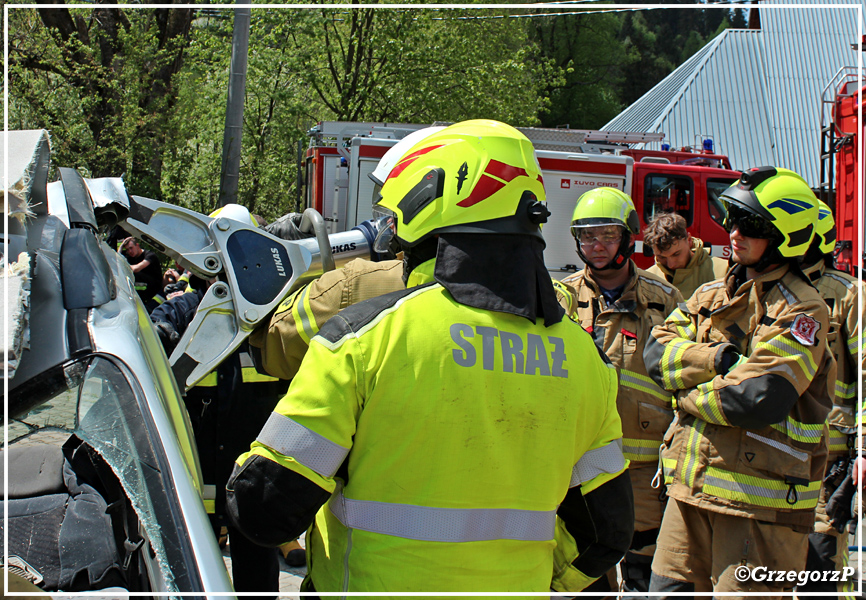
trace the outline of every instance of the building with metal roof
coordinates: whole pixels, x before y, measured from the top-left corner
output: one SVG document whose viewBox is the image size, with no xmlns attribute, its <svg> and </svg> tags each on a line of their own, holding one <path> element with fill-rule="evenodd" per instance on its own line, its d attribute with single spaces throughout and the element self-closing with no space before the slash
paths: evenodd
<svg viewBox="0 0 866 600">
<path fill-rule="evenodd" d="M 601 129 L 611 131 L 640 131 L 665 133 L 665 142 L 674 147 L 693 146 L 704 136 L 713 137 L 716 152 L 728 155 L 734 168 L 741 169 L 762 165 L 774 165 L 798 171 L 814 188 L 819 186 L 820 137 L 823 91 L 841 68 L 859 65 L 856 44 L 863 34 L 861 4 L 846 0 L 828 0 L 819 7 L 800 0 L 770 0 L 760 3 L 760 29 L 726 30 Z"/>
</svg>

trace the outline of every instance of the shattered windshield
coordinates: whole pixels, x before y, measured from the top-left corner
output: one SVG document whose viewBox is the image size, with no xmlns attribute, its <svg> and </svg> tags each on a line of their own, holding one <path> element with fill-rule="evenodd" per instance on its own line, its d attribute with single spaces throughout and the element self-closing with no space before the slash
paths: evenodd
<svg viewBox="0 0 866 600">
<path fill-rule="evenodd" d="M 8 422 L 8 446 L 44 444 L 62 446 L 73 434 L 91 446 L 104 458 L 120 481 L 137 514 L 155 553 L 168 591 L 175 591 L 184 585 L 189 571 L 181 557 L 183 544 L 165 531 L 178 531 L 170 525 L 173 503 L 168 496 L 149 434 L 154 428 L 148 424 L 149 416 L 141 411 L 136 391 L 120 367 L 107 357 L 92 356 L 65 369 L 67 387 L 24 415 Z"/>
</svg>

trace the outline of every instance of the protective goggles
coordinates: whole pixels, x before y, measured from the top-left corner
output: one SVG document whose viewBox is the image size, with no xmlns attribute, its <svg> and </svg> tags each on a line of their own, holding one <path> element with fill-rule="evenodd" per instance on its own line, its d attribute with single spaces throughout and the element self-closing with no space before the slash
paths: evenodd
<svg viewBox="0 0 866 600">
<path fill-rule="evenodd" d="M 610 228 L 609 230 L 600 232 L 598 227 L 576 226 L 572 226 L 571 231 L 573 236 L 581 246 L 588 247 L 593 247 L 597 242 L 607 246 L 621 243 L 623 236 L 623 227 Z"/>
<path fill-rule="evenodd" d="M 379 205 L 374 205 L 372 210 L 373 214 L 373 222 L 377 229 L 377 234 L 373 246 L 373 251 L 382 254 L 388 253 L 392 243 L 396 235 L 396 216 L 394 212 L 384 208 Z"/>
<path fill-rule="evenodd" d="M 729 233 L 736 227 L 742 236 L 760 239 L 773 239 L 779 237 L 780 233 L 772 222 L 732 203 L 726 201 L 727 214 L 723 224 L 724 229 Z"/>
</svg>

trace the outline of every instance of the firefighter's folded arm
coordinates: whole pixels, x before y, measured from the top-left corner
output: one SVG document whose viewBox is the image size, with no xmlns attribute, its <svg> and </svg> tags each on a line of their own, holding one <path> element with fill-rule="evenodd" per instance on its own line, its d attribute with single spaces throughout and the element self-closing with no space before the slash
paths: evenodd
<svg viewBox="0 0 866 600">
<path fill-rule="evenodd" d="M 731 344 L 717 342 L 705 343 L 698 343 L 680 336 L 674 323 L 667 322 L 654 327 L 644 350 L 644 359 L 649 376 L 662 388 L 671 392 L 692 388 L 712 380 L 722 367 L 724 355 L 735 349 Z"/>
<path fill-rule="evenodd" d="M 584 495 L 579 485 L 571 488 L 559 508 L 556 533 L 557 544 L 554 556 L 554 573 L 551 587 L 557 592 L 579 592 L 616 565 L 629 549 L 634 531 L 634 498 L 629 474 L 626 470 Z"/>
<path fill-rule="evenodd" d="M 815 344 L 810 346 L 804 345 L 793 336 L 789 324 L 783 319 L 779 324 L 765 331 L 761 337 L 752 341 L 753 350 L 747 359 L 735 352 L 723 352 L 727 359 L 721 368 L 722 372 L 709 382 L 698 385 L 677 400 L 679 408 L 710 423 L 720 425 L 759 429 L 784 420 L 800 397 L 810 385 L 822 363 L 823 354 L 828 353 L 823 337 L 816 337 Z M 835 372 L 830 379 L 835 382 Z"/>
</svg>

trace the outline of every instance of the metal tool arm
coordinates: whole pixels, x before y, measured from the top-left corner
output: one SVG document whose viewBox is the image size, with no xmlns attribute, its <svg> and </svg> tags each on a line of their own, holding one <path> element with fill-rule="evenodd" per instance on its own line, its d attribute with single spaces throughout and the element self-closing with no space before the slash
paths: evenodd
<svg viewBox="0 0 866 600">
<path fill-rule="evenodd" d="M 183 208 L 143 197 L 131 196 L 129 213 L 122 227 L 202 278 L 212 282 L 201 301 L 196 315 L 169 359 L 180 388 L 189 389 L 215 368 L 241 344 L 255 328 L 263 322 L 287 295 L 335 266 L 331 243 L 325 231 L 322 217 L 312 209 L 305 211 L 301 230 L 313 230 L 316 240 L 284 241 L 248 224 L 224 218 L 211 218 Z M 360 232 L 347 232 L 357 243 L 362 254 L 369 256 L 368 244 Z"/>
</svg>

